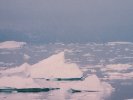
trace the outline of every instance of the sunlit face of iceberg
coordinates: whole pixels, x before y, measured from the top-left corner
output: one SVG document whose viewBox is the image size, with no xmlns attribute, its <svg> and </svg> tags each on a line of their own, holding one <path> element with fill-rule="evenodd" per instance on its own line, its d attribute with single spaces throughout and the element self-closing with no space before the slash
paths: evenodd
<svg viewBox="0 0 133 100">
<path fill-rule="evenodd" d="M 71 64 L 69 63 L 65 63 L 64 54 L 64 52 L 62 52 L 56 55 L 54 55 L 32 66 L 30 70 L 30 74 L 32 78 L 43 78 L 48 79 L 63 78 L 80 78 L 82 77 L 82 73 L 78 66 L 76 64 L 72 63 Z"/>
</svg>

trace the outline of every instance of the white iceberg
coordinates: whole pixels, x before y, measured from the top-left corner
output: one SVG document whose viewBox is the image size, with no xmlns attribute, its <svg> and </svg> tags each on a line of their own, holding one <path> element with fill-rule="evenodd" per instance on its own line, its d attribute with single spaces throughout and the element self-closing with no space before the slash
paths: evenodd
<svg viewBox="0 0 133 100">
<path fill-rule="evenodd" d="M 6 42 L 1 42 L 0 45 L 0 49 L 13 49 L 20 48 L 26 44 L 25 42 L 21 42 L 11 41 L 4 41 Z"/>
<path fill-rule="evenodd" d="M 95 75 L 91 75 L 93 76 L 89 76 L 85 78 L 85 80 L 75 83 L 75 85 L 71 88 L 76 90 L 80 90 L 83 91 L 81 90 L 85 91 L 89 91 L 87 90 L 92 91 L 101 91 L 102 87 L 101 88 L 101 83 L 97 76 Z"/>
<path fill-rule="evenodd" d="M 72 88 L 72 89 L 76 90 L 85 91 L 100 92 L 103 92 L 105 90 L 111 89 L 109 90 L 112 91 L 112 89 L 111 85 L 108 84 L 104 82 L 101 82 L 99 78 L 95 75 L 91 75 L 92 76 L 88 76 L 86 79 L 85 77 L 85 80 L 77 82 L 76 82 Z"/>
<path fill-rule="evenodd" d="M 78 81 L 74 81 L 64 82 L 66 81 L 58 83 L 60 88 L 61 89 L 57 91 L 53 91 L 52 90 L 51 95 L 48 96 L 48 99 L 51 100 L 55 99 L 62 100 L 67 100 L 65 99 L 69 97 L 70 100 L 88 100 L 88 97 L 91 100 L 103 100 L 107 97 L 111 95 L 112 91 L 114 90 L 112 86 L 109 84 L 105 82 L 101 82 L 99 78 L 95 75 L 92 75 L 88 76 L 85 80 L 81 81 L 82 80 Z"/>
<path fill-rule="evenodd" d="M 83 80 L 70 80 L 73 79 L 77 78 L 81 79 L 82 76 L 83 78 L 83 73 L 76 64 L 72 63 L 66 63 L 65 60 L 64 52 L 61 52 L 61 53 L 54 55 L 33 65 L 30 65 L 26 63 L 22 65 L 19 67 L 14 68 L 5 70 L 1 73 L 5 74 L 0 79 L 0 87 L 8 87 L 20 89 L 31 88 L 40 88 L 42 89 L 43 87 L 48 88 L 60 88 L 59 90 L 50 92 L 52 94 L 48 96 L 48 100 L 58 99 L 59 100 L 65 100 L 69 97 L 70 99 L 77 100 L 88 100 L 88 98 L 92 100 L 100 100 L 110 95 L 113 89 L 111 85 L 105 82 L 101 82 L 99 78 L 95 75 L 91 75 L 87 77 Z M 71 93 L 67 91 L 80 91 L 80 93 L 79 94 L 75 93 Z M 54 79 L 63 79 L 65 80 L 58 81 Z M 64 79 L 70 79 L 69 81 L 67 80 L 67 81 Z"/>
<path fill-rule="evenodd" d="M 71 98 L 75 100 L 88 100 L 88 98 L 91 100 L 103 100 L 109 96 L 110 96 L 113 90 L 114 90 L 112 86 L 109 84 L 105 82 L 101 82 L 99 78 L 95 75 L 90 75 L 92 76 L 89 76 L 83 81 L 76 82 L 71 88 L 74 92 L 74 90 L 79 92 L 81 92 L 77 94 L 76 92 L 76 94 L 74 93 Z"/>
<path fill-rule="evenodd" d="M 27 63 L 25 63 L 21 65 L 21 66 L 13 68 L 10 68 L 5 70 L 1 70 L 0 73 L 4 76 L 8 76 L 16 75 L 20 76 L 18 75 L 25 76 L 29 76 L 29 67 L 32 66 Z"/>
<path fill-rule="evenodd" d="M 54 55 L 46 59 L 41 61 L 38 63 L 33 65 L 30 69 L 30 74 L 32 78 L 41 78 L 50 79 L 61 78 L 65 79 L 63 78 L 80 78 L 82 77 L 82 73 L 78 66 L 74 63 L 66 63 L 65 61 L 64 52 L 61 52 L 61 53 Z"/>
<path fill-rule="evenodd" d="M 80 78 L 82 77 L 82 73 L 78 67 L 77 65 L 72 63 L 72 64 L 65 63 L 64 52 L 61 52 L 61 53 L 54 55 L 50 57 L 45 60 L 39 62 L 39 63 L 32 65 L 28 65 L 30 64 L 25 63 L 22 65 L 18 67 L 12 68 L 5 70 L 0 71 L 0 72 L 2 75 L 2 79 L 0 79 L 0 81 L 4 81 L 3 78 L 4 77 L 5 79 L 9 78 L 9 80 L 15 81 L 14 86 L 16 82 L 16 84 L 18 84 L 14 77 L 17 77 L 21 79 L 22 80 L 17 82 L 19 82 L 23 81 L 24 84 L 26 78 L 30 79 L 29 78 L 33 79 L 35 83 L 37 83 L 39 86 L 44 87 L 51 88 L 58 87 L 58 88 L 60 87 L 59 83 L 61 82 L 54 81 L 54 79 L 60 78 L 59 79 L 63 78 L 61 79 L 66 79 L 71 78 L 69 79 L 76 78 Z M 51 79 L 51 81 L 48 81 L 44 79 Z M 9 84 L 10 87 L 12 85 L 10 84 Z M 8 85 L 8 83 L 6 84 Z M 53 79 L 53 82 L 52 80 Z"/>
<path fill-rule="evenodd" d="M 4 87 L 17 88 L 19 89 L 20 87 L 20 89 L 25 88 L 39 88 L 40 86 L 34 82 L 32 78 L 25 78 L 17 76 L 13 76 L 9 77 L 5 76 L 6 77 L 2 77 L 0 80 L 0 87 Z"/>
</svg>

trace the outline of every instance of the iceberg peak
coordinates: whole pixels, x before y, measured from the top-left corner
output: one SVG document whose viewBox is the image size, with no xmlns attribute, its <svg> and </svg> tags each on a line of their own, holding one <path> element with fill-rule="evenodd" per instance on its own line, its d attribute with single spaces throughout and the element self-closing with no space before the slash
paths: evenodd
<svg viewBox="0 0 133 100">
<path fill-rule="evenodd" d="M 65 57 L 64 52 L 63 52 L 53 55 L 50 57 L 41 61 L 36 64 L 35 64 L 31 67 L 30 72 L 31 77 L 36 78 L 44 78 L 48 79 L 63 78 L 80 78 L 82 77 L 82 73 L 79 68 L 75 63 L 66 63 L 65 61 Z"/>
<path fill-rule="evenodd" d="M 46 63 L 44 64 L 49 63 L 47 64 L 52 63 L 54 66 L 54 64 L 59 63 L 64 63 L 65 61 L 65 53 L 64 52 L 60 52 L 60 53 L 53 55 L 48 58 L 41 61 L 40 63 Z"/>
</svg>

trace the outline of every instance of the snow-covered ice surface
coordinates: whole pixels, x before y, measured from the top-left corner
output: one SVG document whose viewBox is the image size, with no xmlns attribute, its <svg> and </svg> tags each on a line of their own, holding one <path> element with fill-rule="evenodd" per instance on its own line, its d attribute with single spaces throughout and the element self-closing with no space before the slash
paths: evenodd
<svg viewBox="0 0 133 100">
<path fill-rule="evenodd" d="M 27 98 L 27 100 L 89 100 L 129 100 L 133 98 L 133 43 L 125 42 L 112 42 L 101 44 L 94 43 L 82 44 L 75 43 L 67 44 L 58 43 L 52 44 L 53 43 L 40 45 L 26 44 L 23 41 L 21 46 L 18 41 L 19 46 L 14 43 L 8 43 L 7 41 L 1 45 L 0 54 L 0 86 L 2 89 L 11 87 L 12 88 L 22 89 L 23 88 L 35 88 L 39 89 L 44 88 L 59 88 L 61 89 L 53 90 L 48 92 L 24 93 L 19 93 L 15 92 L 11 93 L 6 93 L 0 92 L 0 100 L 23 100 L 23 97 Z M 6 45 L 11 49 L 1 46 L 6 43 L 7 44 L 15 44 L 16 46 Z"/>
<path fill-rule="evenodd" d="M 23 45 L 27 45 L 26 44 L 25 42 L 21 42 L 11 41 L 4 41 L 6 42 L 1 42 L 0 45 L 0 49 L 14 49 L 22 47 Z"/>
</svg>

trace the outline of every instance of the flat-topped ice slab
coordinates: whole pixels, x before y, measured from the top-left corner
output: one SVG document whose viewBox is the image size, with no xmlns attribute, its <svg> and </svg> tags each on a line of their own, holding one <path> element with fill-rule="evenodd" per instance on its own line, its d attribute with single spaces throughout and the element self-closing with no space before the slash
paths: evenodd
<svg viewBox="0 0 133 100">
<path fill-rule="evenodd" d="M 19 48 L 26 44 L 25 42 L 21 42 L 11 41 L 4 41 L 6 42 L 1 42 L 0 45 L 0 49 L 14 49 Z"/>
</svg>

